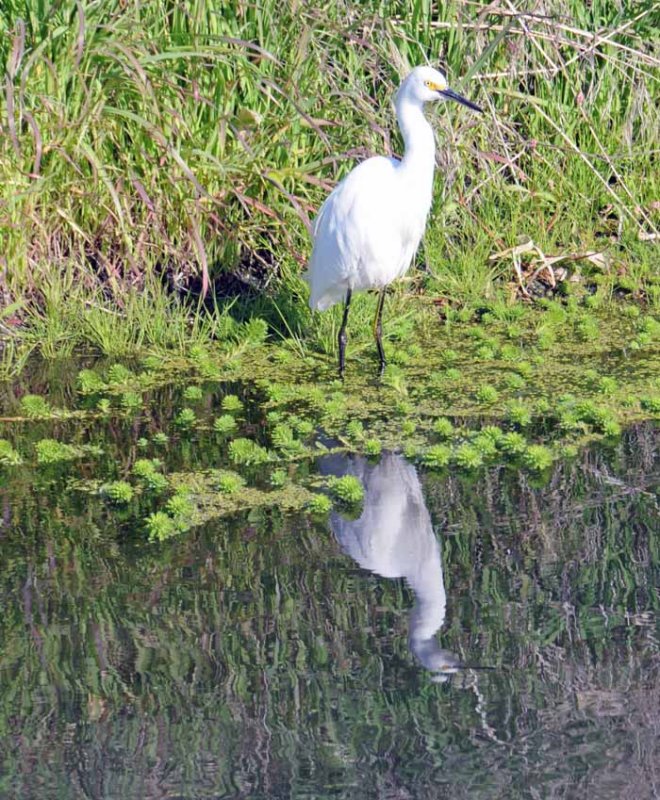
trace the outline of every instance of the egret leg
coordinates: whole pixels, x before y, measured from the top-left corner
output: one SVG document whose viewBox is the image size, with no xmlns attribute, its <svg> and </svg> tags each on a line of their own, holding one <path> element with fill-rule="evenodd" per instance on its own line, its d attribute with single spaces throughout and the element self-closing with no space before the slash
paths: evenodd
<svg viewBox="0 0 660 800">
<path fill-rule="evenodd" d="M 386 294 L 386 290 L 384 287 L 379 294 L 376 313 L 374 320 L 373 331 L 377 346 L 380 363 L 380 374 L 382 375 L 386 365 L 386 360 L 382 342 L 382 313 Z"/>
<path fill-rule="evenodd" d="M 343 317 L 341 326 L 338 337 L 339 355 L 339 375 L 343 380 L 345 365 L 345 352 L 347 340 L 346 329 L 352 293 L 350 287 L 347 291 L 345 300 Z"/>
</svg>

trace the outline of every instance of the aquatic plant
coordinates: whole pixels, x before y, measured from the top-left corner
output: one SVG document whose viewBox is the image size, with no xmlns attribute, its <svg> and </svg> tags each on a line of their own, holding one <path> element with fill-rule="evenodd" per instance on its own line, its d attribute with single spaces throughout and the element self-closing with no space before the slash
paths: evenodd
<svg viewBox="0 0 660 800">
<path fill-rule="evenodd" d="M 497 444 L 499 440 L 496 441 L 493 437 L 481 431 L 471 439 L 470 445 L 478 452 L 483 459 L 487 459 L 493 457 L 497 452 Z"/>
<path fill-rule="evenodd" d="M 472 443 L 464 443 L 457 448 L 453 454 L 453 459 L 458 466 L 463 469 L 470 470 L 479 468 L 483 463 L 483 456 L 479 449 Z"/>
<path fill-rule="evenodd" d="M 346 427 L 346 434 L 349 439 L 361 441 L 365 434 L 364 426 L 361 420 L 355 419 L 349 422 Z"/>
<path fill-rule="evenodd" d="M 525 387 L 526 382 L 523 376 L 517 373 L 513 372 L 508 372 L 504 377 L 504 381 L 507 387 L 513 390 L 519 390 Z"/>
<path fill-rule="evenodd" d="M 444 378 L 448 381 L 457 381 L 461 379 L 462 375 L 461 370 L 455 367 L 449 367 L 444 372 Z"/>
<path fill-rule="evenodd" d="M 451 448 L 442 444 L 437 444 L 429 447 L 421 454 L 421 461 L 423 465 L 432 469 L 443 469 L 449 464 L 452 456 Z"/>
<path fill-rule="evenodd" d="M 312 435 L 316 429 L 316 427 L 312 421 L 307 419 L 300 419 L 296 418 L 291 420 L 291 423 L 301 437 L 306 438 Z"/>
<path fill-rule="evenodd" d="M 180 428 L 187 429 L 193 426 L 197 420 L 196 412 L 190 408 L 186 407 L 181 409 L 174 419 L 174 423 Z"/>
<path fill-rule="evenodd" d="M 380 455 L 382 450 L 382 445 L 380 441 L 374 438 L 365 440 L 363 448 L 366 456 L 371 457 L 375 457 Z"/>
<path fill-rule="evenodd" d="M 507 404 L 506 411 L 507 418 L 511 423 L 520 427 L 526 427 L 531 423 L 532 417 L 531 412 L 527 405 L 519 401 L 512 401 Z"/>
<path fill-rule="evenodd" d="M 499 398 L 499 394 L 496 388 L 491 385 L 483 385 L 477 389 L 475 394 L 478 401 L 484 404 L 494 404 Z"/>
<path fill-rule="evenodd" d="M 325 494 L 315 493 L 309 501 L 307 507 L 310 513 L 314 515 L 323 516 L 329 514 L 332 509 L 332 502 Z"/>
<path fill-rule="evenodd" d="M 238 396 L 232 394 L 228 394 L 221 400 L 221 408 L 225 411 L 231 414 L 237 414 L 243 412 L 243 404 Z"/>
<path fill-rule="evenodd" d="M 14 448 L 9 441 L 0 438 L 0 465 L 9 466 L 17 466 L 21 464 L 23 460 L 21 456 Z"/>
<path fill-rule="evenodd" d="M 183 397 L 186 402 L 195 402 L 200 401 L 203 397 L 202 387 L 195 385 L 191 385 L 186 387 L 183 393 Z"/>
<path fill-rule="evenodd" d="M 122 480 L 118 480 L 103 484 L 100 489 L 100 493 L 113 503 L 120 504 L 128 504 L 133 498 L 134 494 L 134 490 L 130 483 Z"/>
<path fill-rule="evenodd" d="M 501 438 L 499 446 L 502 451 L 512 456 L 518 456 L 525 452 L 527 445 L 527 441 L 523 435 L 514 431 L 504 433 Z"/>
<path fill-rule="evenodd" d="M 231 495 L 236 493 L 245 486 L 245 479 L 237 473 L 229 470 L 223 470 L 214 475 L 214 480 L 219 491 L 224 494 Z"/>
<path fill-rule="evenodd" d="M 33 419 L 50 416 L 52 413 L 52 408 L 45 398 L 39 395 L 32 394 L 28 394 L 21 398 L 20 405 L 22 413 L 27 417 Z"/>
<path fill-rule="evenodd" d="M 290 455 L 299 453 L 304 450 L 304 446 L 300 440 L 296 439 L 292 427 L 282 422 L 275 425 L 271 434 L 271 440 L 274 447 L 279 450 Z"/>
<path fill-rule="evenodd" d="M 165 506 L 168 513 L 176 520 L 185 520 L 190 521 L 195 511 L 195 506 L 188 496 L 185 492 L 178 492 L 169 498 Z"/>
<path fill-rule="evenodd" d="M 168 487 L 168 482 L 166 477 L 160 471 L 162 465 L 159 459 L 138 459 L 134 464 L 132 470 L 133 474 L 145 484 L 146 488 L 155 493 L 160 493 Z"/>
<path fill-rule="evenodd" d="M 35 450 L 38 464 L 42 465 L 46 465 L 75 460 L 81 456 L 81 452 L 75 447 L 69 444 L 63 443 L 51 438 L 44 438 L 35 443 Z"/>
<path fill-rule="evenodd" d="M 651 413 L 655 415 L 660 414 L 660 395 L 656 396 L 645 396 L 640 399 L 640 404 L 642 409 Z"/>
<path fill-rule="evenodd" d="M 362 503 L 364 498 L 364 489 L 362 483 L 356 476 L 350 475 L 345 475 L 340 477 L 332 476 L 328 478 L 328 488 L 333 497 L 347 505 L 358 505 Z"/>
<path fill-rule="evenodd" d="M 232 440 L 229 444 L 229 455 L 231 460 L 236 464 L 250 466 L 258 465 L 267 462 L 270 457 L 267 450 L 252 440 L 245 438 L 239 438 Z"/>
<path fill-rule="evenodd" d="M 487 425 L 480 430 L 475 438 L 489 438 L 495 446 L 498 447 L 504 435 L 504 431 L 496 425 Z"/>
<path fill-rule="evenodd" d="M 150 541 L 155 541 L 162 542 L 179 534 L 181 531 L 175 520 L 166 513 L 158 511 L 151 514 L 145 519 L 145 525 L 148 535 Z"/>
<path fill-rule="evenodd" d="M 149 440 L 145 437 L 141 437 L 137 439 L 136 443 L 136 447 L 139 449 L 144 449 L 148 448 L 149 444 Z"/>
<path fill-rule="evenodd" d="M 447 417 L 439 417 L 433 424 L 433 431 L 442 439 L 449 439 L 454 433 L 454 425 Z"/>
<path fill-rule="evenodd" d="M 104 397 L 99 399 L 96 405 L 97 411 L 103 416 L 107 416 L 111 411 L 111 403 L 109 399 Z"/>
<path fill-rule="evenodd" d="M 80 393 L 85 395 L 90 394 L 100 393 L 106 390 L 107 385 L 101 376 L 95 371 L 91 369 L 83 369 L 78 374 L 76 380 L 77 386 Z"/>
<path fill-rule="evenodd" d="M 134 373 L 122 364 L 116 363 L 109 367 L 106 373 L 107 380 L 109 384 L 119 385 L 127 383 L 135 378 Z"/>
<path fill-rule="evenodd" d="M 230 435 L 232 433 L 237 429 L 237 423 L 234 417 L 230 414 L 225 414 L 218 417 L 214 420 L 213 427 L 214 431 L 224 436 Z"/>
<path fill-rule="evenodd" d="M 585 317 L 579 321 L 576 327 L 576 331 L 580 339 L 586 342 L 593 341 L 599 338 L 599 329 L 597 321 L 591 317 Z"/>
<path fill-rule="evenodd" d="M 136 392 L 132 391 L 128 391 L 121 394 L 120 401 L 122 408 L 129 411 L 133 411 L 142 407 L 142 396 Z"/>
<path fill-rule="evenodd" d="M 405 437 L 411 436 L 415 432 L 417 428 L 417 424 L 415 420 L 411 419 L 404 419 L 401 424 L 401 435 Z"/>
<path fill-rule="evenodd" d="M 169 441 L 169 437 L 166 433 L 162 431 L 157 431 L 159 432 L 154 433 L 152 437 L 152 441 L 155 445 L 159 446 L 163 446 L 167 445 Z"/>
<path fill-rule="evenodd" d="M 543 471 L 552 465 L 554 459 L 552 452 L 549 448 L 542 445 L 534 444 L 530 444 L 523 454 L 523 462 L 529 469 L 537 471 Z"/>
<path fill-rule="evenodd" d="M 284 486 L 287 482 L 288 478 L 288 474 L 286 470 L 282 469 L 277 469 L 270 473 L 269 482 L 272 487 L 276 488 L 280 488 Z"/>
</svg>

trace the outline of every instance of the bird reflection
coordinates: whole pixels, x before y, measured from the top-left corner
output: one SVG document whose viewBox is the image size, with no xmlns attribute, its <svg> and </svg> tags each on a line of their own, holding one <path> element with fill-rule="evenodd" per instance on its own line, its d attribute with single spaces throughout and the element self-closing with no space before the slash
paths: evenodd
<svg viewBox="0 0 660 800">
<path fill-rule="evenodd" d="M 441 552 L 424 499 L 420 482 L 414 466 L 398 455 L 390 453 L 384 455 L 376 466 L 359 456 L 330 456 L 324 459 L 320 469 L 324 474 L 343 475 L 350 474 L 360 478 L 365 490 L 363 514 L 353 521 L 333 512 L 330 522 L 332 530 L 342 549 L 362 567 L 386 578 L 405 578 L 415 595 L 416 601 L 410 620 L 409 643 L 411 650 L 424 667 L 432 672 L 436 681 L 443 682 L 461 666 L 456 655 L 440 647 L 435 636 L 444 623 L 446 614 L 446 594 L 444 584 Z"/>
</svg>

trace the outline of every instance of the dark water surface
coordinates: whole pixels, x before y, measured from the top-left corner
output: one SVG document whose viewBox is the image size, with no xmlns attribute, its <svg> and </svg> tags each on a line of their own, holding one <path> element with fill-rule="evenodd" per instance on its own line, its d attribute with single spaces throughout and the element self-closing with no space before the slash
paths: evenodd
<svg viewBox="0 0 660 800">
<path fill-rule="evenodd" d="M 550 480 L 536 487 L 520 472 L 496 467 L 472 479 L 424 474 L 397 455 L 385 455 L 377 462 L 330 456 L 316 466 L 323 473 L 360 475 L 366 487 L 365 508 L 358 520 L 333 514 L 328 522 L 265 510 L 198 528 L 164 544 L 148 544 L 129 517 L 122 521 L 93 499 L 59 491 L 57 482 L 17 486 L 6 479 L 0 493 L 2 508 L 0 582 L 0 797 L 34 798 L 654 798 L 660 795 L 659 514 L 658 432 L 650 425 L 631 430 L 611 449 L 595 449 L 556 467 Z"/>
</svg>

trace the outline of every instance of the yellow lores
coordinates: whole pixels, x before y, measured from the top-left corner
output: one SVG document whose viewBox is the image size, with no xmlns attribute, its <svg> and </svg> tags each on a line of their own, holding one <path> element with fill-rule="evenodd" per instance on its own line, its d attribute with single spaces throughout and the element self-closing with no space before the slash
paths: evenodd
<svg viewBox="0 0 660 800">
<path fill-rule="evenodd" d="M 447 87 L 444 75 L 431 67 L 416 67 L 404 80 L 397 93 L 395 103 L 398 123 L 405 143 L 403 160 L 375 156 L 358 165 L 332 192 L 321 207 L 313 228 L 313 249 L 306 277 L 311 287 L 310 307 L 322 311 L 343 299 L 345 303 L 343 319 L 339 335 L 339 373 L 343 376 L 345 362 L 346 328 L 352 291 L 377 288 L 380 292 L 374 324 L 374 330 L 382 372 L 385 360 L 381 337 L 381 320 L 386 286 L 408 270 L 422 237 L 431 205 L 435 154 L 434 133 L 423 112 L 426 103 L 449 98 L 479 112 L 479 107 Z"/>
</svg>

